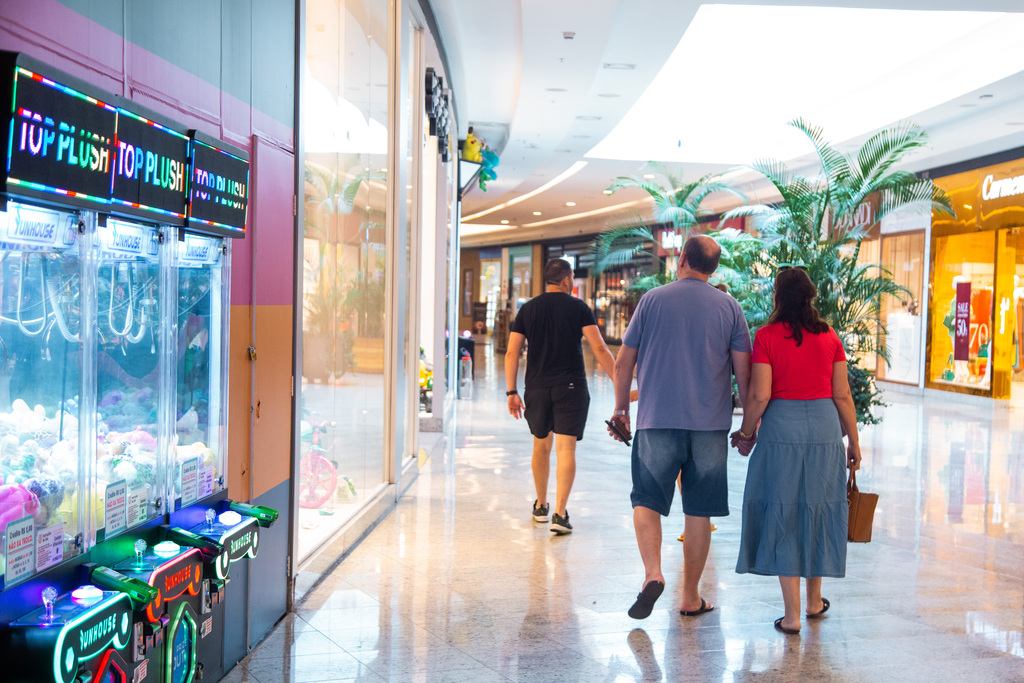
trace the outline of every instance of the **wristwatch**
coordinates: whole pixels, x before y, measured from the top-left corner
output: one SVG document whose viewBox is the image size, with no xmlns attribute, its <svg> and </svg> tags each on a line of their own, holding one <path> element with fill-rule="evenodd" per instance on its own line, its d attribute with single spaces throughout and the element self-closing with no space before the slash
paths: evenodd
<svg viewBox="0 0 1024 683">
<path fill-rule="evenodd" d="M 614 410 L 614 415 L 617 416 L 628 416 L 630 412 L 628 408 L 626 409 L 618 409 Z"/>
<path fill-rule="evenodd" d="M 518 393 L 517 389 L 511 389 L 513 390 L 506 391 L 506 396 L 508 396 L 517 395 Z"/>
</svg>

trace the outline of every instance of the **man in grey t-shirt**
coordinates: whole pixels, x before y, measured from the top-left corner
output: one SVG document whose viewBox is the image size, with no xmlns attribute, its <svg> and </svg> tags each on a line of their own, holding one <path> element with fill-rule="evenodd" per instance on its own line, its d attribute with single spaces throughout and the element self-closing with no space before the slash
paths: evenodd
<svg viewBox="0 0 1024 683">
<path fill-rule="evenodd" d="M 683 596 L 679 613 L 694 617 L 714 608 L 699 595 L 699 584 L 710 546 L 710 517 L 729 515 L 726 470 L 728 435 L 732 420 L 732 374 L 736 376 L 741 399 L 745 399 L 749 383 L 751 342 L 747 325 L 737 300 L 707 283 L 719 264 L 720 246 L 707 235 L 688 238 L 679 261 L 677 281 L 647 292 L 641 299 L 627 329 L 615 366 L 616 409 L 612 418 L 629 431 L 629 395 L 635 368 L 639 393 L 635 436 L 632 448 L 632 500 L 637 541 L 645 569 L 644 587 L 628 614 L 635 619 L 647 618 L 666 584 L 661 569 L 662 516 L 669 515 L 677 477 L 681 475 L 681 495 L 685 517 Z"/>
</svg>

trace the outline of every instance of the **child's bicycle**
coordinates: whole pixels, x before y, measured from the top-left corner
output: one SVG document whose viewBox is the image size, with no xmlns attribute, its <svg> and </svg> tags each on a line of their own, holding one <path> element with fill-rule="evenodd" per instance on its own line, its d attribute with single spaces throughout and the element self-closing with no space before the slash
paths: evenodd
<svg viewBox="0 0 1024 683">
<path fill-rule="evenodd" d="M 321 444 L 321 435 L 326 435 L 328 425 L 332 426 L 331 422 L 309 423 L 303 421 L 302 426 L 302 441 L 309 445 L 300 461 L 300 478 L 299 503 L 301 508 L 319 508 L 329 501 L 335 492 L 337 484 L 337 471 L 334 462 L 327 457 L 327 450 Z"/>
</svg>

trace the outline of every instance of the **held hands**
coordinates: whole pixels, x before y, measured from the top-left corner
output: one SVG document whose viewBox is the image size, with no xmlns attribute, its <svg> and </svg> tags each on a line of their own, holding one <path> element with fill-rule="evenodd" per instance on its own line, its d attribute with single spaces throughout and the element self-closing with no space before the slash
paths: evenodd
<svg viewBox="0 0 1024 683">
<path fill-rule="evenodd" d="M 508 411 L 515 419 L 519 419 L 522 416 L 523 406 L 522 400 L 518 394 L 514 394 L 508 397 Z"/>
<path fill-rule="evenodd" d="M 742 436 L 742 430 L 737 430 L 730 435 L 730 441 L 732 446 L 738 449 L 739 453 L 745 457 L 749 455 L 756 443 L 757 437 L 756 430 L 753 430 L 750 437 L 746 438 Z"/>
</svg>

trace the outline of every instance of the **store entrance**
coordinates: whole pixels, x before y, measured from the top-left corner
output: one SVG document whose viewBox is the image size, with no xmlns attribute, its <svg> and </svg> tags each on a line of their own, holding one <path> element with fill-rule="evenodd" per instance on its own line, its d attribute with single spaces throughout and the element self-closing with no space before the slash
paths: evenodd
<svg viewBox="0 0 1024 683">
<path fill-rule="evenodd" d="M 997 305 L 996 317 L 999 325 L 1005 325 L 1010 333 L 1011 405 L 1024 408 L 1024 351 L 1021 347 L 1024 342 L 1024 228 L 1013 228 L 1001 231 L 1000 242 L 1002 266 L 1008 271 L 1001 279 L 1006 282 L 1006 290 Z"/>
</svg>

